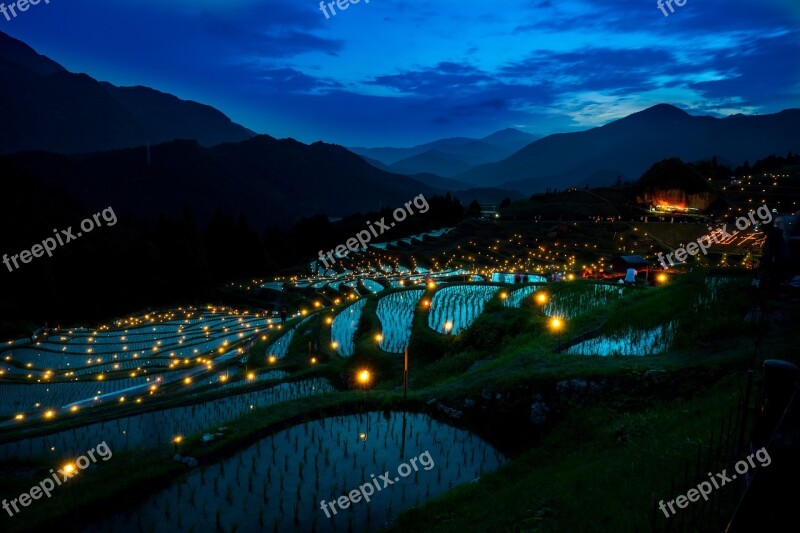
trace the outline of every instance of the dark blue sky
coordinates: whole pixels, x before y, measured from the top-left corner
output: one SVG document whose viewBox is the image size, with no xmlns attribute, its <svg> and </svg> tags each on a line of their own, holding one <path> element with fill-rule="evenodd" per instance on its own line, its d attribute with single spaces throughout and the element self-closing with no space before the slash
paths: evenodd
<svg viewBox="0 0 800 533">
<path fill-rule="evenodd" d="M 363 0 L 327 20 L 315 0 L 51 0 L 49 5 L 41 3 L 9 22 L 0 17 L 0 29 L 73 70 L 120 85 L 144 85 L 215 106 L 240 123 L 260 133 L 312 142 L 320 139 L 347 145 L 409 145 L 447 136 L 482 136 L 509 126 L 535 133 L 570 131 L 599 125 L 658 103 L 673 103 L 695 114 L 768 113 L 800 105 L 800 0 L 689 0 L 666 18 L 652 0 L 424 0 Z"/>
</svg>

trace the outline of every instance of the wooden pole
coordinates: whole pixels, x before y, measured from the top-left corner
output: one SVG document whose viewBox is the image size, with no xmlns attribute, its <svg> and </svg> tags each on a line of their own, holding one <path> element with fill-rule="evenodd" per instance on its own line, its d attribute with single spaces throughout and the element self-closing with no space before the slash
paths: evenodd
<svg viewBox="0 0 800 533">
<path fill-rule="evenodd" d="M 408 367 L 408 346 L 406 343 L 404 350 L 404 399 L 407 398 L 409 372 Z"/>
</svg>

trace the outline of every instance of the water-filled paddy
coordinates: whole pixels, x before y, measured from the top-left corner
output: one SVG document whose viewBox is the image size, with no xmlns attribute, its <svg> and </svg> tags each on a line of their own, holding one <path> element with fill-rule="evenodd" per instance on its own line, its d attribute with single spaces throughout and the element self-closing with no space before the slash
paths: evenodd
<svg viewBox="0 0 800 533">
<path fill-rule="evenodd" d="M 612 356 L 616 355 L 629 356 L 634 356 L 658 354 L 666 352 L 669 348 L 674 338 L 677 327 L 677 322 L 672 322 L 645 330 L 631 328 L 625 331 L 593 338 L 570 347 L 563 353 L 575 355 L 589 355 Z"/>
<path fill-rule="evenodd" d="M 194 470 L 168 488 L 154 495 L 138 507 L 92 527 L 90 531 L 207 531 L 214 527 L 226 531 L 374 531 L 396 517 L 400 511 L 415 506 L 498 468 L 505 460 L 503 456 L 479 438 L 466 431 L 442 424 L 425 415 L 394 413 L 388 416 L 376 413 L 328 418 L 299 425 L 266 438 L 222 462 Z M 368 502 L 361 500 L 327 517 L 320 507 L 321 500 L 329 502 L 388 472 L 392 484 L 375 491 Z M 427 451 L 431 460 L 417 460 L 418 469 L 400 478 L 397 467 Z"/>
<path fill-rule="evenodd" d="M 134 448 L 150 449 L 168 445 L 176 434 L 189 435 L 215 429 L 253 409 L 334 390 L 327 380 L 315 379 L 306 381 L 279 384 L 264 390 L 250 392 L 188 406 L 166 409 L 89 425 L 31 439 L 0 444 L 0 460 L 15 457 L 63 457 L 82 453 L 104 440 L 114 452 Z"/>
</svg>

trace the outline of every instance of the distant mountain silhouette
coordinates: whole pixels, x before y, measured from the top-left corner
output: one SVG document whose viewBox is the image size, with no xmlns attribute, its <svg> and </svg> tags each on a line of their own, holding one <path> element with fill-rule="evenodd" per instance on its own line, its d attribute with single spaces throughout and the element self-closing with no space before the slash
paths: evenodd
<svg viewBox="0 0 800 533">
<path fill-rule="evenodd" d="M 783 154 L 800 150 L 800 110 L 793 109 L 770 115 L 749 116 L 737 115 L 724 118 L 691 115 L 671 105 L 661 104 L 600 127 L 581 132 L 550 135 L 531 144 L 502 161 L 476 167 L 454 178 L 484 187 L 500 186 L 530 193 L 552 188 L 560 189 L 582 185 L 599 186 L 611 183 L 605 178 L 614 175 L 635 181 L 655 162 L 676 156 L 687 162 L 715 157 L 737 166 L 746 160 L 754 161 L 772 154 Z"/>
<path fill-rule="evenodd" d="M 524 132 L 514 128 L 508 128 L 489 135 L 481 139 L 482 142 L 486 143 L 509 150 L 513 150 L 514 152 L 543 137 L 541 135 L 531 134 Z"/>
<path fill-rule="evenodd" d="M 206 146 L 248 139 L 255 133 L 234 123 L 221 112 L 209 106 L 185 100 L 144 87 L 119 87 L 97 81 L 87 75 L 70 73 L 57 63 L 37 53 L 24 43 L 0 32 L 0 97 L 5 104 L 0 129 L 0 153 L 6 154 L 24 150 L 43 150 L 62 153 L 83 153 L 161 143 L 177 139 L 193 139 Z"/>
<path fill-rule="evenodd" d="M 445 177 L 452 176 L 463 173 L 473 167 L 461 159 L 444 153 L 438 150 L 431 149 L 420 154 L 395 162 L 389 167 L 392 171 L 403 174 L 414 174 L 422 172 L 428 172 Z"/>
<path fill-rule="evenodd" d="M 195 141 L 175 141 L 151 147 L 149 165 L 145 147 L 74 156 L 42 152 L 23 152 L 0 157 L 5 162 L 49 186 L 65 190 L 96 210 L 111 205 L 114 209 L 136 211 L 142 218 L 152 218 L 162 214 L 179 216 L 184 206 L 189 206 L 199 222 L 206 223 L 218 208 L 233 214 L 244 213 L 255 227 L 263 228 L 270 224 L 289 225 L 302 216 L 321 214 L 338 217 L 385 207 L 399 207 L 419 194 L 432 195 L 440 190 L 405 176 L 389 174 L 370 165 L 360 157 L 339 146 L 318 142 L 308 146 L 292 139 L 279 140 L 263 135 L 237 143 L 227 143 L 209 148 L 201 146 Z"/>
<path fill-rule="evenodd" d="M 395 148 L 391 147 L 375 148 L 354 147 L 349 150 L 370 159 L 378 161 L 395 171 L 407 174 L 428 172 L 448 177 L 465 171 L 471 167 L 504 159 L 542 136 L 525 133 L 514 129 L 506 129 L 492 134 L 481 139 L 474 139 L 463 137 L 447 138 L 408 148 Z"/>
</svg>

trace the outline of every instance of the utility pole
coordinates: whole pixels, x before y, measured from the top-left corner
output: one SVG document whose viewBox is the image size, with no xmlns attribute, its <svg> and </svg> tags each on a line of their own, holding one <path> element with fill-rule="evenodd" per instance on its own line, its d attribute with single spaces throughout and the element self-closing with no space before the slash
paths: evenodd
<svg viewBox="0 0 800 533">
<path fill-rule="evenodd" d="M 406 344 L 404 350 L 404 399 L 407 399 L 408 383 L 409 374 L 408 363 L 408 344 Z"/>
</svg>

